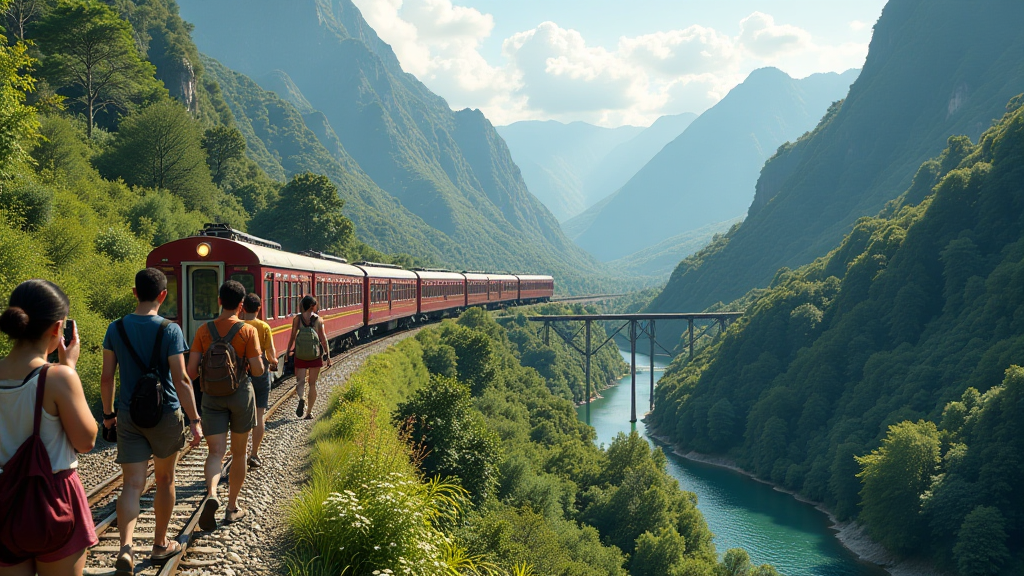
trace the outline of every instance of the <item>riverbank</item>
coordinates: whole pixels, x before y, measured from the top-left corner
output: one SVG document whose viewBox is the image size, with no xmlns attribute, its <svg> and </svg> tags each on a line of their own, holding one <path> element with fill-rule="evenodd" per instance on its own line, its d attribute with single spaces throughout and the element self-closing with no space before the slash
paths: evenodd
<svg viewBox="0 0 1024 576">
<path fill-rule="evenodd" d="M 881 545 L 870 538 L 863 526 L 854 521 L 839 522 L 823 503 L 814 501 L 794 492 L 757 477 L 748 471 L 741 468 L 732 460 L 726 457 L 699 453 L 694 451 L 685 452 L 677 447 L 666 437 L 654 434 L 648 430 L 648 435 L 671 448 L 675 455 L 688 460 L 723 468 L 741 474 L 761 483 L 771 486 L 775 490 L 789 495 L 797 500 L 811 505 L 827 516 L 837 539 L 842 545 L 862 561 L 879 566 L 892 576 L 950 576 L 924 561 L 903 559 L 892 554 Z"/>
</svg>

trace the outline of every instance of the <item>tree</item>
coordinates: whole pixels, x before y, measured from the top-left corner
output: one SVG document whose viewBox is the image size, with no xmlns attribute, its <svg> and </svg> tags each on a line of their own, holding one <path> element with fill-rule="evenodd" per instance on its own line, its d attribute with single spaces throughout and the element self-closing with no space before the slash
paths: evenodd
<svg viewBox="0 0 1024 576">
<path fill-rule="evenodd" d="M 12 0 L 6 8 L 5 13 L 9 26 L 13 33 L 18 39 L 23 41 L 25 38 L 25 28 L 28 23 L 40 17 L 45 7 L 44 0 Z"/>
<path fill-rule="evenodd" d="M 26 45 L 20 42 L 12 46 L 7 45 L 6 38 L 0 37 L 0 174 L 6 173 L 11 162 L 26 157 L 27 153 L 23 144 L 28 140 L 34 139 L 38 131 L 39 124 L 34 107 L 25 105 L 26 93 L 34 89 L 34 78 L 25 71 L 34 61 L 27 53 Z M 6 0 L 0 0 L 0 9 L 6 4 Z"/>
<path fill-rule="evenodd" d="M 906 421 L 890 426 L 881 447 L 862 457 L 855 457 L 862 469 L 858 476 L 862 481 L 861 500 L 862 509 L 861 518 L 865 521 L 872 536 L 890 549 L 901 552 L 911 549 L 916 542 L 921 526 L 921 496 L 929 486 L 931 477 L 940 459 L 940 446 L 937 428 L 934 423 L 922 421 L 916 423 Z"/>
<path fill-rule="evenodd" d="M 150 106 L 123 120 L 113 145 L 98 161 L 102 174 L 109 178 L 123 178 L 127 184 L 167 190 L 184 200 L 187 208 L 191 210 L 207 211 L 213 207 L 210 201 L 217 191 L 213 185 L 201 146 L 201 133 L 199 127 L 182 105 L 173 100 L 166 100 Z"/>
<path fill-rule="evenodd" d="M 352 239 L 354 227 L 350 220 L 342 214 L 343 200 L 339 197 L 337 188 L 326 176 L 308 173 L 295 176 L 281 191 L 277 202 L 273 207 L 259 214 L 252 225 L 254 233 L 274 239 L 290 251 L 317 250 L 339 254 L 343 253 Z"/>
<path fill-rule="evenodd" d="M 983 576 L 999 574 L 1001 568 L 1010 557 L 1006 545 L 1007 537 L 1003 515 L 994 507 L 978 506 L 967 516 L 961 526 L 957 542 L 953 550 L 959 573 L 965 576 Z"/>
<path fill-rule="evenodd" d="M 225 126 L 216 126 L 205 131 L 202 140 L 202 146 L 207 154 L 207 161 L 213 173 L 213 180 L 219 183 L 222 177 L 225 163 L 231 160 L 239 158 L 244 154 L 246 147 L 246 142 L 243 135 L 237 129 Z"/>
<path fill-rule="evenodd" d="M 63 86 L 71 88 L 68 95 L 84 107 L 87 124 L 87 135 L 92 137 L 96 114 L 111 106 L 125 111 L 131 98 L 161 90 L 154 79 L 155 67 L 141 58 L 134 43 L 130 24 L 121 18 L 110 8 L 97 0 L 74 1 L 63 0 L 36 27 L 39 44 L 47 50 L 42 73 L 54 87 Z"/>
<path fill-rule="evenodd" d="M 673 529 L 664 527 L 656 534 L 647 531 L 636 540 L 636 549 L 630 565 L 630 575 L 635 576 L 673 576 L 678 573 L 683 560 L 683 554 L 685 550 L 685 539 Z"/>
</svg>

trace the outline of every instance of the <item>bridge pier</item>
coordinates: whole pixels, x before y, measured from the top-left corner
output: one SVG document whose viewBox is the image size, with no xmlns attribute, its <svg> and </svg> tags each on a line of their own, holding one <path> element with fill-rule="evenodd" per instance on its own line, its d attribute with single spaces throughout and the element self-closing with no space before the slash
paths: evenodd
<svg viewBox="0 0 1024 576">
<path fill-rule="evenodd" d="M 630 364 L 631 378 L 631 415 L 630 422 L 635 424 L 637 420 L 636 415 L 636 349 L 637 331 L 636 320 L 630 320 L 630 329 L 629 334 L 631 349 L 631 360 Z"/>
</svg>

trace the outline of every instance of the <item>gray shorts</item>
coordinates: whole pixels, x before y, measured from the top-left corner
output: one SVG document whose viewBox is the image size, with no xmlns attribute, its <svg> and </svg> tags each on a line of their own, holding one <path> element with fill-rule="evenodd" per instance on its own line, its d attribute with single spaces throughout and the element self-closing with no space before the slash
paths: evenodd
<svg viewBox="0 0 1024 576">
<path fill-rule="evenodd" d="M 263 361 L 264 369 L 264 375 L 257 377 L 250 377 L 255 395 L 255 402 L 256 408 L 268 409 L 272 374 L 269 370 L 269 363 L 264 357 Z"/>
<path fill-rule="evenodd" d="M 255 427 L 256 422 L 254 393 L 252 384 L 248 380 L 232 394 L 227 396 L 212 396 L 204 393 L 202 397 L 202 426 L 205 435 L 226 434 L 229 430 L 234 433 L 245 433 Z"/>
<path fill-rule="evenodd" d="M 182 449 L 186 441 L 186 427 L 183 413 L 179 408 L 171 412 L 165 412 L 157 425 L 152 428 L 138 428 L 132 420 L 128 410 L 120 410 L 117 417 L 117 455 L 115 462 L 121 464 L 145 462 L 153 457 L 162 459 L 173 455 Z"/>
</svg>

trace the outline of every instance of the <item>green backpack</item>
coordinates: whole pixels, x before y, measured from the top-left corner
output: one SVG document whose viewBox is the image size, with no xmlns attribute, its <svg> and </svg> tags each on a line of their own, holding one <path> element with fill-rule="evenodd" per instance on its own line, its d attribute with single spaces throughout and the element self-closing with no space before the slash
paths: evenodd
<svg viewBox="0 0 1024 576">
<path fill-rule="evenodd" d="M 296 338 L 295 347 L 295 357 L 304 361 L 311 361 L 321 358 L 324 351 L 315 327 L 319 316 L 313 314 L 308 325 L 306 324 L 302 315 L 299 316 L 299 325 Z"/>
</svg>

